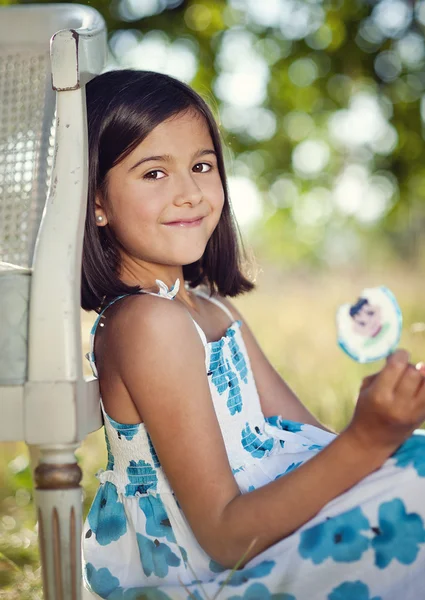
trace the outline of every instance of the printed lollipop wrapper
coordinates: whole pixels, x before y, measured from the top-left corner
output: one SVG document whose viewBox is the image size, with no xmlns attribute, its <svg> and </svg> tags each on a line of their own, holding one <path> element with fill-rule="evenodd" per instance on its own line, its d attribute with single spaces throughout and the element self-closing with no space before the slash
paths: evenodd
<svg viewBox="0 0 425 600">
<path fill-rule="evenodd" d="M 397 347 L 400 338 L 402 326 L 402 313 L 394 296 L 388 288 L 382 286 L 373 288 L 364 289 L 355 304 L 344 304 L 338 309 L 337 318 L 338 344 L 350 357 L 361 363 L 373 362 L 386 357 Z"/>
</svg>

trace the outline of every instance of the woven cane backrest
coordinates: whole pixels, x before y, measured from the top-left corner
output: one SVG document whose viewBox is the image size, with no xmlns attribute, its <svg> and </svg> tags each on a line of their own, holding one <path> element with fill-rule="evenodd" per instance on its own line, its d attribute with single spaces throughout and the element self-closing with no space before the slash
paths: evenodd
<svg viewBox="0 0 425 600">
<path fill-rule="evenodd" d="M 2 45 L 0 36 L 0 235 L 0 261 L 11 263 L 24 267 L 31 267 L 35 243 L 46 198 L 49 184 L 54 144 L 54 121 L 55 99 L 51 84 L 49 48 L 48 40 L 41 44 L 32 44 Z"/>
</svg>

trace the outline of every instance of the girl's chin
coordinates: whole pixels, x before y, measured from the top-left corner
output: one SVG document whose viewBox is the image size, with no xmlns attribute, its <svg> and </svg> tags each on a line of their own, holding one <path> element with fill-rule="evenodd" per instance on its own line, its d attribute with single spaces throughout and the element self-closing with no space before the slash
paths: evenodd
<svg viewBox="0 0 425 600">
<path fill-rule="evenodd" d="M 198 261 L 201 259 L 205 252 L 205 247 L 201 247 L 196 253 L 194 250 L 188 251 L 176 252 L 173 257 L 173 264 L 176 266 L 184 266 L 189 265 Z"/>
</svg>

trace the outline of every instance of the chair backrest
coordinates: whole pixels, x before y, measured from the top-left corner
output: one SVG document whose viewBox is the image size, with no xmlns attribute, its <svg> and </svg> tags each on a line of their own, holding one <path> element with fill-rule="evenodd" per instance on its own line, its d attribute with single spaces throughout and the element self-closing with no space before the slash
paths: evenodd
<svg viewBox="0 0 425 600">
<path fill-rule="evenodd" d="M 51 85 L 49 47 L 48 43 L 29 43 L 23 39 L 15 39 L 13 46 L 5 43 L 4 32 L 8 19 L 0 21 L 0 194 L 2 200 L 0 207 L 0 260 L 24 267 L 31 266 L 36 238 L 46 198 L 50 174 L 54 140 L 54 121 L 55 99 Z"/>
<path fill-rule="evenodd" d="M 79 295 L 81 255 L 87 195 L 88 160 L 85 96 L 85 84 L 104 69 L 107 51 L 105 22 L 96 10 L 79 4 L 33 4 L 0 7 L 0 313 L 0 356 L 6 357 L 0 366 L 0 386 L 10 386 L 0 391 L 0 396 L 19 399 L 24 424 L 15 427 L 12 439 L 23 439 L 33 444 L 63 442 L 79 439 L 101 424 L 96 385 L 86 386 L 82 372 Z M 25 385 L 25 394 L 11 387 Z M 92 402 L 84 401 L 90 387 Z M 18 403 L 11 399 L 7 406 L 13 404 L 16 411 Z M 15 438 L 22 428 L 24 437 Z"/>
<path fill-rule="evenodd" d="M 50 51 L 49 42 L 53 34 L 64 29 L 89 30 L 94 31 L 101 25 L 98 13 L 88 7 L 54 4 L 45 5 L 23 6 L 19 5 L 2 8 L 0 23 L 0 198 L 0 260 L 23 267 L 31 267 L 42 214 L 46 201 L 50 181 L 55 139 L 55 95 L 52 85 Z"/>
</svg>

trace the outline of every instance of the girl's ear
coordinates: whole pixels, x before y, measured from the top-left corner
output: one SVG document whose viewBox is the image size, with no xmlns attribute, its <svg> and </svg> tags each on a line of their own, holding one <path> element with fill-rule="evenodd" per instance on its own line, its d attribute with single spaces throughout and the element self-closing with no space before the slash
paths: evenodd
<svg viewBox="0 0 425 600">
<path fill-rule="evenodd" d="M 97 192 L 95 198 L 95 215 L 96 225 L 102 227 L 108 224 L 108 219 L 105 211 L 103 207 L 104 202 L 102 196 L 100 192 Z"/>
</svg>

